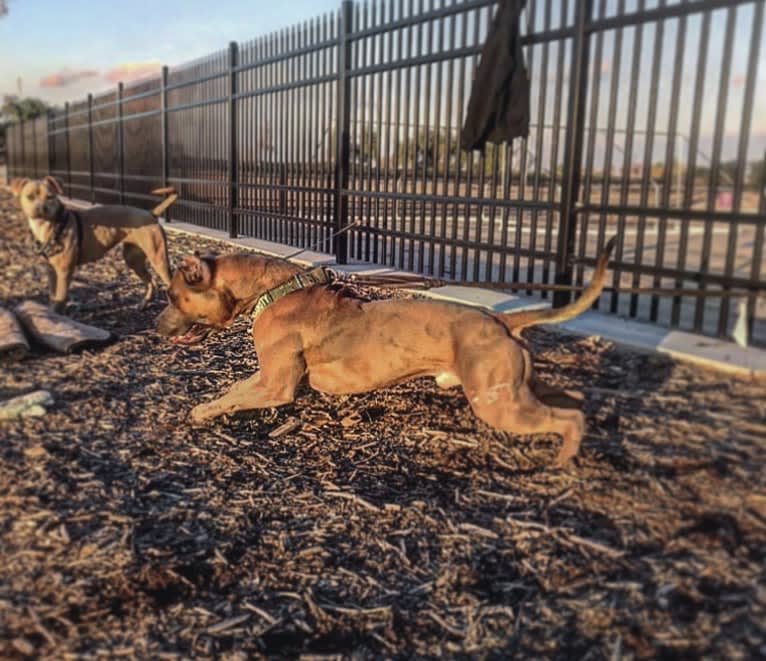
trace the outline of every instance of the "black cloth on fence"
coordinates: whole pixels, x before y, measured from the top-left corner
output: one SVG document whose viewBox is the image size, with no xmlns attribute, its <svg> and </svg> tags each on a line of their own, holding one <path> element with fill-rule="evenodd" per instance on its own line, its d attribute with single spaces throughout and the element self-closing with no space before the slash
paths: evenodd
<svg viewBox="0 0 766 661">
<path fill-rule="evenodd" d="M 509 142 L 516 137 L 527 137 L 529 132 L 530 104 L 530 85 L 522 51 L 519 25 L 521 12 L 527 0 L 501 0 L 499 8 L 491 26 L 474 77 L 461 140 L 461 147 L 466 150 L 481 149 L 486 142 L 498 143 Z"/>
</svg>

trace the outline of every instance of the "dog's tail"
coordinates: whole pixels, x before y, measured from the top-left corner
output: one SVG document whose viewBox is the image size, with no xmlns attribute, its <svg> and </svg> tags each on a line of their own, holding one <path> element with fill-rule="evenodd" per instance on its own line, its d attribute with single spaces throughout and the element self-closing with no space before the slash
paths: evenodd
<svg viewBox="0 0 766 661">
<path fill-rule="evenodd" d="M 171 186 L 169 187 L 158 188 L 151 191 L 152 194 L 157 195 L 168 195 L 159 205 L 152 209 L 151 213 L 154 217 L 158 217 L 178 199 L 178 194 L 175 188 Z"/>
<path fill-rule="evenodd" d="M 506 326 L 513 336 L 518 338 L 521 331 L 528 327 L 540 324 L 550 324 L 561 323 L 577 316 L 590 308 L 600 295 L 605 284 L 607 267 L 610 255 L 618 238 L 614 236 L 609 240 L 598 258 L 592 281 L 577 300 L 570 304 L 560 308 L 550 308 L 542 310 L 532 310 L 496 315 L 497 319 Z"/>
</svg>

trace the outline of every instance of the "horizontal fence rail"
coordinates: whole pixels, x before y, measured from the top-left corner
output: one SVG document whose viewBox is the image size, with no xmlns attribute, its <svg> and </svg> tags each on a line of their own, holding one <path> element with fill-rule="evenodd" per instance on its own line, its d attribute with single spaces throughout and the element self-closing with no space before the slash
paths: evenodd
<svg viewBox="0 0 766 661">
<path fill-rule="evenodd" d="M 766 220 L 766 96 L 757 93 L 766 77 L 764 0 L 529 0 L 522 16 L 522 39 L 531 85 L 531 125 L 529 137 L 470 153 L 458 148 L 472 77 L 497 5 L 493 0 L 385 0 L 362 4 L 344 1 L 337 12 L 212 54 L 188 64 L 163 68 L 160 76 L 124 85 L 8 128 L 7 149 L 10 176 L 57 175 L 69 196 L 96 202 L 154 206 L 151 188 L 171 184 L 181 192 L 170 219 L 298 247 L 319 246 L 342 263 L 353 260 L 377 263 L 448 279 L 504 283 L 521 292 L 526 284 L 582 285 L 590 276 L 598 252 L 613 233 L 619 237 L 610 272 L 610 289 L 596 305 L 603 311 L 716 336 L 726 336 L 743 313 L 756 342 L 766 342 L 764 227 Z M 645 289 L 706 290 L 712 295 L 661 297 Z M 563 286 L 553 304 L 568 303 L 573 287 Z"/>
</svg>

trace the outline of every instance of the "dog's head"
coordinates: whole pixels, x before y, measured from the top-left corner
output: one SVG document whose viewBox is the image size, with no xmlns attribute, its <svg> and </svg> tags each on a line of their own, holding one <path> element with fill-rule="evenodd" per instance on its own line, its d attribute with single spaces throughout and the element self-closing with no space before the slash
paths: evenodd
<svg viewBox="0 0 766 661">
<path fill-rule="evenodd" d="M 62 206 L 59 196 L 63 194 L 63 190 L 57 180 L 50 175 L 41 180 L 25 179 L 16 179 L 11 182 L 11 190 L 17 198 L 23 212 L 27 218 L 49 221 L 54 221 Z"/>
<path fill-rule="evenodd" d="M 196 253 L 182 259 L 175 272 L 168 291 L 168 305 L 157 318 L 156 323 L 157 331 L 175 343 L 186 344 L 195 344 L 201 341 L 213 330 L 226 328 L 232 324 L 238 312 L 236 300 L 224 285 L 216 280 L 216 257 L 203 257 Z"/>
</svg>

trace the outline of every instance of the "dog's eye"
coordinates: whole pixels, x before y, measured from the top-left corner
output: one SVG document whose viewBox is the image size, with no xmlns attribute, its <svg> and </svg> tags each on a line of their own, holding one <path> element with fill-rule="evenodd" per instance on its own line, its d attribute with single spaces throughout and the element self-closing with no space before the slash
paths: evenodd
<svg viewBox="0 0 766 661">
<path fill-rule="evenodd" d="M 35 195 L 33 194 L 29 194 L 28 193 L 27 198 L 30 201 L 34 201 L 35 197 Z"/>
</svg>

